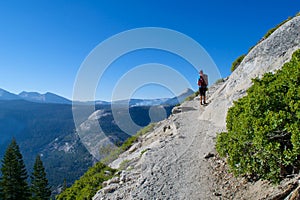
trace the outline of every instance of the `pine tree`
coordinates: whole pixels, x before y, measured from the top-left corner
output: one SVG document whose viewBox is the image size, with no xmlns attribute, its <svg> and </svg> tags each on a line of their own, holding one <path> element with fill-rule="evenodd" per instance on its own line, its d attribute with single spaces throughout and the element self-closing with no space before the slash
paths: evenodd
<svg viewBox="0 0 300 200">
<path fill-rule="evenodd" d="M 66 178 L 64 178 L 63 185 L 61 191 L 62 192 L 64 192 L 67 188 L 67 183 Z"/>
<path fill-rule="evenodd" d="M 2 200 L 2 186 L 1 185 L 2 181 L 2 177 L 0 177 L 0 200 Z"/>
<path fill-rule="evenodd" d="M 49 185 L 48 186 L 48 181 L 46 177 L 46 173 L 40 156 L 38 155 L 36 158 L 33 170 L 31 177 L 31 185 L 32 199 L 35 200 L 49 200 L 51 195 L 51 191 Z"/>
<path fill-rule="evenodd" d="M 23 163 L 23 158 L 19 148 L 14 138 L 11 143 L 6 150 L 4 157 L 2 161 L 2 168 L 1 166 L 2 177 L 0 181 L 0 188 L 1 193 L 0 195 L 0 199 L 7 200 L 28 200 L 30 197 L 29 186 L 28 188 L 27 179 L 28 177 L 24 162 Z"/>
</svg>

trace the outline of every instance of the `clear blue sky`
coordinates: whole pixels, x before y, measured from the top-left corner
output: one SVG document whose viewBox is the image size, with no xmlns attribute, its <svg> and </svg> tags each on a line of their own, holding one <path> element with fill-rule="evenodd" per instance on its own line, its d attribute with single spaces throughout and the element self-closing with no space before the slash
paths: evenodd
<svg viewBox="0 0 300 200">
<path fill-rule="evenodd" d="M 162 27 L 178 31 L 192 38 L 205 48 L 212 58 L 220 71 L 223 78 L 229 75 L 231 63 L 239 56 L 247 52 L 268 30 L 284 20 L 300 11 L 300 0 L 246 0 L 242 1 L 224 0 L 205 1 L 197 0 L 154 0 L 150 1 L 136 0 L 120 1 L 62 0 L 2 0 L 0 4 L 0 88 L 16 93 L 23 91 L 52 92 L 71 99 L 75 79 L 81 64 L 88 55 L 98 44 L 112 36 L 126 30 L 143 27 Z M 128 70 L 136 66 L 150 62 L 164 64 L 175 68 L 179 65 L 185 65 L 189 68 L 188 64 L 177 56 L 161 51 L 144 50 L 131 53 L 122 57 L 113 64 L 123 66 Z M 110 100 L 110 91 L 125 71 L 113 67 L 107 70 L 107 74 L 99 84 L 96 96 L 97 99 Z M 145 87 L 136 92 L 135 97 L 144 98 L 166 97 L 171 94 L 164 89 Z M 197 74 L 191 75 L 192 70 L 186 68 L 188 79 L 194 84 Z M 198 88 L 195 84 L 193 89 Z"/>
</svg>

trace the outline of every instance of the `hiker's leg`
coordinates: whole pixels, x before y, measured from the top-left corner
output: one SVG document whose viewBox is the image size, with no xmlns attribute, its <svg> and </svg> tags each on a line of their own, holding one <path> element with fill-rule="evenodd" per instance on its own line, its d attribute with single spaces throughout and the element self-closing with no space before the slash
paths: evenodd
<svg viewBox="0 0 300 200">
<path fill-rule="evenodd" d="M 206 104 L 206 90 L 208 89 L 204 88 L 203 93 L 203 101 L 204 99 L 203 104 Z"/>
<path fill-rule="evenodd" d="M 202 92 L 202 88 L 200 87 L 199 87 L 199 91 L 200 101 L 200 105 L 202 105 L 202 94 L 203 96 Z"/>
</svg>

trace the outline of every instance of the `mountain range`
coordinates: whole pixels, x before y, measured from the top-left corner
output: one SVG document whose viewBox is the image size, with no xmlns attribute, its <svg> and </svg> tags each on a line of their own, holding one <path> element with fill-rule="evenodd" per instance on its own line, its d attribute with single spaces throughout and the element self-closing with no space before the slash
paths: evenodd
<svg viewBox="0 0 300 200">
<path fill-rule="evenodd" d="M 41 103 L 67 104 L 72 104 L 72 103 L 80 105 L 87 105 L 91 104 L 102 105 L 107 105 L 111 104 L 111 103 L 120 105 L 139 106 L 143 106 L 168 105 L 175 105 L 182 101 L 188 96 L 189 96 L 194 93 L 194 91 L 188 88 L 182 92 L 179 96 L 171 98 L 149 99 L 138 99 L 122 100 L 111 102 L 103 101 L 99 100 L 93 101 L 81 102 L 77 101 L 73 102 L 71 100 L 50 92 L 44 93 L 46 94 L 41 94 L 37 92 L 28 92 L 24 91 L 18 94 L 14 94 L 10 92 L 0 88 L 0 100 L 24 100 L 32 102 Z"/>
<path fill-rule="evenodd" d="M 0 88 L 0 100 L 24 100 L 39 103 L 48 103 L 65 104 L 69 104 L 73 103 L 69 100 L 65 98 L 60 96 L 53 93 L 48 92 L 44 94 L 41 94 L 37 92 L 26 92 L 24 91 L 17 95 Z"/>
<path fill-rule="evenodd" d="M 40 94 L 36 92 L 22 92 L 16 95 L 0 88 L 0 158 L 2 158 L 6 148 L 13 136 L 16 139 L 20 147 L 27 168 L 29 172 L 32 168 L 34 160 L 37 154 L 41 155 L 47 174 L 47 176 L 53 191 L 60 187 L 66 179 L 68 185 L 72 184 L 78 178 L 91 166 L 103 156 L 99 152 L 99 148 L 107 143 L 118 144 L 122 144 L 131 134 L 135 134 L 139 129 L 151 123 L 153 119 L 148 116 L 151 108 L 151 115 L 155 115 L 155 107 L 164 108 L 166 113 L 167 118 L 171 113 L 172 108 L 181 100 L 193 93 L 193 90 L 186 90 L 181 96 L 167 99 L 155 99 L 151 100 L 143 99 L 136 99 L 113 102 L 114 103 L 102 101 L 77 103 L 72 105 L 71 101 L 58 95 L 52 93 Z M 128 128 L 129 134 L 121 129 L 116 123 L 112 110 L 112 104 L 117 104 L 117 112 L 121 117 L 125 115 L 129 112 L 131 119 L 139 126 L 135 127 L 131 127 L 125 123 Z M 75 126 L 73 116 L 73 109 L 82 111 L 79 128 Z M 93 107 L 93 111 L 85 113 L 90 107 Z M 171 104 L 166 102 L 172 100 Z M 156 120 L 162 120 L 157 117 Z"/>
</svg>

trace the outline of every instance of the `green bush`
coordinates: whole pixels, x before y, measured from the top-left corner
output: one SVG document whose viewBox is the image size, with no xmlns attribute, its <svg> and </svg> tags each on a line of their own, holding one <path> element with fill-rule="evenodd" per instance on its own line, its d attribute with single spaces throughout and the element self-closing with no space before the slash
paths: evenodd
<svg viewBox="0 0 300 200">
<path fill-rule="evenodd" d="M 279 24 L 275 27 L 271 29 L 264 35 L 263 39 L 265 39 L 269 37 L 272 33 L 285 23 L 292 19 L 292 17 L 287 17 L 289 18 L 285 20 Z"/>
<path fill-rule="evenodd" d="M 115 172 L 116 170 L 112 169 L 105 165 L 100 162 L 98 162 L 92 167 L 78 180 L 69 188 L 68 188 L 56 197 L 57 200 L 90 200 L 95 195 L 98 190 L 102 188 L 102 183 L 107 180 L 110 179 Z M 111 172 L 108 175 L 107 172 Z"/>
<path fill-rule="evenodd" d="M 226 81 L 222 78 L 218 79 L 217 79 L 215 83 L 216 84 L 224 83 Z"/>
<path fill-rule="evenodd" d="M 110 163 L 118 158 L 120 154 L 121 154 L 125 151 L 121 151 L 123 150 L 119 147 L 114 147 L 107 156 L 102 159 L 101 158 L 101 162 L 108 165 Z"/>
<path fill-rule="evenodd" d="M 150 124 L 139 131 L 134 135 L 129 138 L 124 142 L 120 148 L 124 151 L 128 150 L 134 143 L 138 141 L 138 140 L 141 136 L 146 134 L 147 133 L 152 131 L 155 125 L 154 123 L 150 123 Z"/>
<path fill-rule="evenodd" d="M 141 151 L 140 156 L 140 157 L 149 150 L 150 149 L 145 149 Z"/>
<path fill-rule="evenodd" d="M 150 124 L 139 131 L 138 131 L 136 135 L 134 135 L 129 138 L 119 147 L 117 147 L 111 150 L 109 154 L 104 158 L 100 161 L 103 163 L 108 164 L 114 160 L 118 158 L 118 156 L 130 148 L 134 143 L 138 141 L 141 136 L 146 134 L 147 133 L 152 131 L 155 125 L 155 123 L 150 123 Z"/>
<path fill-rule="evenodd" d="M 130 162 L 131 161 L 126 159 L 122 161 L 119 166 L 119 170 L 124 170 L 128 167 L 129 167 Z"/>
<path fill-rule="evenodd" d="M 231 72 L 233 72 L 240 64 L 246 55 L 242 55 L 236 59 L 232 64 L 231 68 Z"/>
<path fill-rule="evenodd" d="M 261 80 L 257 79 L 253 80 L 254 84 L 247 92 L 246 96 L 233 103 L 235 105 L 229 109 L 226 120 L 227 124 L 227 132 L 220 133 L 217 137 L 216 148 L 221 157 L 227 157 L 227 161 L 232 171 L 237 175 L 242 175 L 270 180 L 277 183 L 283 177 L 289 174 L 299 172 L 300 164 L 300 68 L 300 49 L 293 54 L 291 61 L 285 64 L 282 69 L 277 71 L 275 74 L 269 73 L 265 74 Z"/>
</svg>

